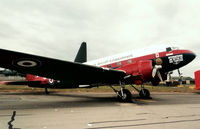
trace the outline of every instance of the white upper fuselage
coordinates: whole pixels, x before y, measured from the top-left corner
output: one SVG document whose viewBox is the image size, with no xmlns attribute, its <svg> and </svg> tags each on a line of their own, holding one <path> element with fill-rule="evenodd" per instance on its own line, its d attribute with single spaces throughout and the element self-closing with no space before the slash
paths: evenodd
<svg viewBox="0 0 200 129">
<path fill-rule="evenodd" d="M 143 56 L 156 53 L 158 58 L 159 56 L 159 52 L 167 51 L 166 50 L 167 47 L 163 45 L 158 45 L 160 46 L 152 46 L 140 49 L 134 50 L 129 51 L 115 55 L 102 58 L 86 62 L 84 64 L 92 65 L 97 66 L 102 66 L 118 62 L 125 60 L 127 60 Z"/>
</svg>

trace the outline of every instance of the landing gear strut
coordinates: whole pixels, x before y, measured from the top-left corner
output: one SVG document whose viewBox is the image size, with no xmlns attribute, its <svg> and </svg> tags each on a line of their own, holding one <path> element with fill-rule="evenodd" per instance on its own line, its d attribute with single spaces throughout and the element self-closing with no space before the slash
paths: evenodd
<svg viewBox="0 0 200 129">
<path fill-rule="evenodd" d="M 118 100 L 121 102 L 131 102 L 132 96 L 131 92 L 129 90 L 125 89 L 125 87 L 123 84 L 122 86 L 120 82 L 121 89 L 119 90 L 121 91 L 118 91 L 114 88 L 111 86 L 110 86 L 114 91 L 117 95 Z"/>
<path fill-rule="evenodd" d="M 132 95 L 130 91 L 126 89 L 123 89 L 119 91 L 118 92 L 119 95 L 117 97 L 119 101 L 124 102 L 131 102 Z"/>
<path fill-rule="evenodd" d="M 139 93 L 139 96 L 142 98 L 150 98 L 150 94 L 149 90 L 145 89 L 141 89 Z"/>
<path fill-rule="evenodd" d="M 114 91 L 117 95 L 118 100 L 121 102 L 131 102 L 132 98 L 132 95 L 130 91 L 126 89 L 125 90 L 125 85 L 122 85 L 120 81 L 120 85 L 121 87 L 120 91 L 117 90 L 111 86 L 110 86 Z M 141 86 L 141 90 L 137 89 L 133 84 L 130 85 L 138 92 L 140 97 L 143 98 L 148 99 L 152 98 L 150 97 L 150 93 L 148 89 L 145 89 L 143 83 Z"/>
<path fill-rule="evenodd" d="M 141 86 L 141 90 L 137 89 L 134 85 L 131 84 L 132 87 L 138 92 L 140 97 L 143 98 L 147 99 L 151 98 L 150 95 L 150 93 L 148 89 L 145 89 L 143 83 Z"/>
</svg>

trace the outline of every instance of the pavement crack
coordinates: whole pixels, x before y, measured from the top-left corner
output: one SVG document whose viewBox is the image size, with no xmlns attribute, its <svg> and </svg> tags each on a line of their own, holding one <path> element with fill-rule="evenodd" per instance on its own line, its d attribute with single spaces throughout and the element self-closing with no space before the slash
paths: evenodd
<svg viewBox="0 0 200 129">
<path fill-rule="evenodd" d="M 12 123 L 15 119 L 16 113 L 16 111 L 13 111 L 13 113 L 11 117 L 11 119 L 8 123 L 9 126 L 8 129 L 13 129 L 13 127 Z"/>
</svg>

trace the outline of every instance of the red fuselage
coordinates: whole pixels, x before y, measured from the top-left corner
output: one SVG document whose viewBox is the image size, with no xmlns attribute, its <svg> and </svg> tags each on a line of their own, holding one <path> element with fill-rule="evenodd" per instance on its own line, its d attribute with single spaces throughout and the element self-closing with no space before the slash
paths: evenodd
<svg viewBox="0 0 200 129">
<path fill-rule="evenodd" d="M 195 55 L 192 51 L 188 50 L 172 50 L 170 51 L 166 51 L 154 53 L 137 57 L 130 58 L 128 59 L 120 60 L 120 56 L 119 59 L 118 57 L 119 61 L 117 59 L 109 62 L 103 61 L 106 63 L 100 66 L 100 67 L 112 69 L 121 70 L 125 72 L 127 76 L 131 75 L 131 78 L 130 78 L 124 81 L 127 83 L 131 83 L 140 84 L 144 82 L 156 80 L 159 81 L 158 78 L 153 78 L 152 75 L 152 71 L 156 64 L 162 65 L 162 69 L 160 69 L 161 74 L 164 80 L 166 80 L 166 76 L 167 72 L 172 71 L 176 69 L 178 69 L 192 61 L 195 57 Z M 27 81 L 41 81 L 40 85 L 37 86 L 40 87 L 46 86 L 51 88 L 70 88 L 69 85 L 66 87 L 66 84 L 64 80 L 58 81 L 42 77 L 40 77 L 32 75 L 27 75 Z M 162 64 L 159 64 L 159 60 L 160 62 Z M 91 63 L 88 64 L 92 65 Z"/>
</svg>

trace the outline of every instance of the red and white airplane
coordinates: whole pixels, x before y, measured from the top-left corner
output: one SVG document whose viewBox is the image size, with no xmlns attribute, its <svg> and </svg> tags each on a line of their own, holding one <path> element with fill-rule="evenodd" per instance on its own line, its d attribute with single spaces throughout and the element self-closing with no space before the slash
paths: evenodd
<svg viewBox="0 0 200 129">
<path fill-rule="evenodd" d="M 104 85 L 109 85 L 116 93 L 118 97 L 121 101 L 129 101 L 131 98 L 131 92 L 125 88 L 125 84 L 129 84 L 138 91 L 140 96 L 146 98 L 150 97 L 150 92 L 142 86 L 143 82 L 152 82 L 153 85 L 158 85 L 160 81 L 163 81 L 167 79 L 167 75 L 172 71 L 180 68 L 186 65 L 192 61 L 196 56 L 192 51 L 188 50 L 180 50 L 176 48 L 170 47 L 156 47 L 145 48 L 141 50 L 134 51 L 130 51 L 116 55 L 107 57 L 92 61 L 87 62 L 87 57 L 86 44 L 87 43 L 83 42 L 79 50 L 74 62 L 65 61 L 61 60 L 44 57 L 28 54 L 1 49 L 0 50 L 0 61 L 1 59 L 0 67 L 15 70 L 20 73 L 26 74 L 27 81 L 23 82 L 4 82 L 4 84 L 23 84 L 27 85 L 31 87 L 38 87 L 45 88 L 48 93 L 47 88 L 71 88 L 88 87 L 92 87 Z M 117 91 L 113 86 L 117 84 L 121 86 L 121 90 Z M 136 89 L 133 84 L 140 85 L 141 86 L 141 90 Z"/>
</svg>

